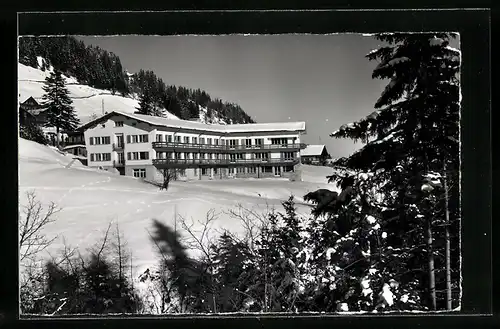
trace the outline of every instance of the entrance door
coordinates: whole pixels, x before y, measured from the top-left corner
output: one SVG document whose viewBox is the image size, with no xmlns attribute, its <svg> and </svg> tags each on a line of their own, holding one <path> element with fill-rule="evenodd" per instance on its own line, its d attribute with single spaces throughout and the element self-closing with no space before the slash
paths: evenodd
<svg viewBox="0 0 500 329">
<path fill-rule="evenodd" d="M 275 166 L 274 169 L 275 175 L 280 176 L 281 176 L 281 166 Z"/>
</svg>

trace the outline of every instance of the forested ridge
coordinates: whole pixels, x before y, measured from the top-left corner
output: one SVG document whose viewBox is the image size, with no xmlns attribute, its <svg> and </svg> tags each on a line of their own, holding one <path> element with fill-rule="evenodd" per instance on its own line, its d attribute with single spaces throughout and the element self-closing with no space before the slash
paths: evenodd
<svg viewBox="0 0 500 329">
<path fill-rule="evenodd" d="M 138 97 L 142 100 L 146 97 L 156 110 L 152 115 L 162 115 L 166 110 L 183 120 L 200 119 L 200 114 L 203 115 L 202 120 L 211 123 L 254 123 L 253 119 L 238 105 L 211 96 L 206 92 L 200 89 L 195 90 L 181 86 L 168 85 L 152 71 L 142 70 L 134 74 L 129 74 L 122 66 L 119 56 L 97 46 L 87 45 L 82 41 L 70 36 L 62 37 L 25 37 L 19 38 L 19 62 L 28 66 L 45 70 L 52 66 L 68 76 L 76 78 L 78 82 L 95 88 L 106 89 L 126 97 Z M 43 58 L 42 64 L 38 62 L 38 57 Z"/>
</svg>

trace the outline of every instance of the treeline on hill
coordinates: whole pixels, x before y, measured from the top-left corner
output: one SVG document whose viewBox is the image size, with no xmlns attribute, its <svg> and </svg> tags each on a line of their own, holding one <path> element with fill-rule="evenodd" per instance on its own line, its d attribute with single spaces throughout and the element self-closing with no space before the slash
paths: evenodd
<svg viewBox="0 0 500 329">
<path fill-rule="evenodd" d="M 162 115 L 166 110 L 184 120 L 199 118 L 200 107 L 206 108 L 206 119 L 209 123 L 217 117 L 223 122 L 230 124 L 254 122 L 249 115 L 244 112 L 240 106 L 212 97 L 200 89 L 195 90 L 175 85 L 167 85 L 151 71 L 141 70 L 137 73 L 130 76 L 124 70 L 118 56 L 97 46 L 89 45 L 73 37 L 67 36 L 63 37 L 23 37 L 19 39 L 19 63 L 36 68 L 46 69 L 51 65 L 66 75 L 74 77 L 81 83 L 100 89 L 107 89 L 125 96 L 130 95 L 138 95 L 143 103 L 155 109 L 151 111 L 141 111 L 151 115 Z M 37 57 L 41 57 L 48 62 L 38 63 Z"/>
<path fill-rule="evenodd" d="M 129 88 L 131 93 L 138 94 L 140 102 L 139 113 L 158 116 L 162 116 L 165 110 L 173 114 L 182 119 L 195 119 L 199 118 L 200 108 L 206 108 L 206 121 L 212 123 L 216 116 L 225 123 L 231 124 L 242 123 L 254 123 L 251 117 L 243 111 L 239 105 L 225 102 L 217 98 L 212 99 L 206 92 L 199 89 L 194 90 L 180 86 L 166 85 L 162 79 L 157 77 L 153 71 L 141 70 L 132 76 L 128 81 Z"/>
</svg>

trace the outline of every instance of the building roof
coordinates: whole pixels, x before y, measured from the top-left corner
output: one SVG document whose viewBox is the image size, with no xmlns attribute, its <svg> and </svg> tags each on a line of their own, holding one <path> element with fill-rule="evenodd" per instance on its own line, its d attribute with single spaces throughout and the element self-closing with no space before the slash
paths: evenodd
<svg viewBox="0 0 500 329">
<path fill-rule="evenodd" d="M 39 105 L 39 104 L 31 95 L 30 97 L 20 104 L 22 105 L 31 103 L 35 105 Z"/>
<path fill-rule="evenodd" d="M 62 149 L 65 150 L 77 148 L 86 148 L 86 146 L 81 144 L 74 144 L 76 145 L 71 145 L 63 147 Z"/>
<path fill-rule="evenodd" d="M 228 133 L 245 132 L 249 131 L 256 132 L 285 131 L 300 131 L 305 132 L 305 122 L 289 122 L 267 123 L 243 124 L 231 124 L 227 125 L 213 124 L 208 124 L 186 120 L 170 119 L 160 117 L 138 114 L 133 114 L 116 111 L 112 111 L 86 124 L 79 127 L 79 129 L 84 130 L 114 115 L 120 115 L 140 121 L 148 123 L 155 126 L 162 126 L 172 128 L 181 128 L 193 130 L 221 133 Z"/>
<path fill-rule="evenodd" d="M 324 145 L 307 145 L 306 148 L 300 151 L 301 156 L 321 156 L 326 149 L 326 146 Z"/>
</svg>

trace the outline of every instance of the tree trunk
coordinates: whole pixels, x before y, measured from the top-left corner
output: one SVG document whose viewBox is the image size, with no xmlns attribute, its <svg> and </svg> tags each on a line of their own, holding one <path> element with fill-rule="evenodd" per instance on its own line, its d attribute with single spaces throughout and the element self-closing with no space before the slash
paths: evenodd
<svg viewBox="0 0 500 329">
<path fill-rule="evenodd" d="M 59 150 L 60 146 L 59 133 L 60 130 L 58 125 L 56 128 L 56 146 Z"/>
<path fill-rule="evenodd" d="M 451 311 L 452 307 L 452 299 L 451 276 L 451 255 L 450 226 L 449 228 L 450 223 L 449 200 L 448 188 L 447 179 L 447 167 L 445 162 L 444 165 L 444 180 L 443 184 L 444 190 L 445 212 L 445 243 L 446 275 L 446 309 Z"/>
<path fill-rule="evenodd" d="M 433 240 L 432 233 L 431 220 L 428 216 L 427 221 L 427 238 L 428 260 L 429 284 L 429 290 L 430 306 L 431 310 L 436 310 L 436 298 L 435 277 L 434 258 L 432 244 Z"/>
</svg>

